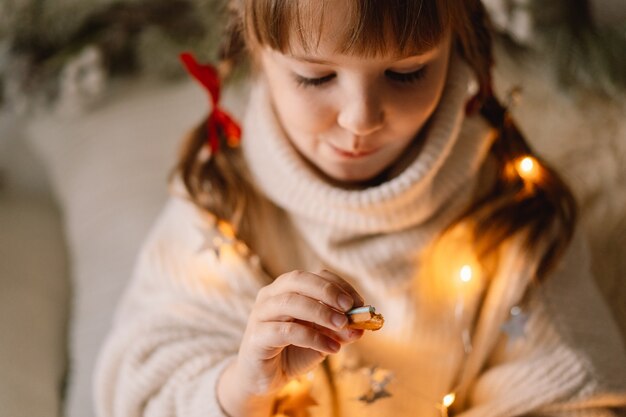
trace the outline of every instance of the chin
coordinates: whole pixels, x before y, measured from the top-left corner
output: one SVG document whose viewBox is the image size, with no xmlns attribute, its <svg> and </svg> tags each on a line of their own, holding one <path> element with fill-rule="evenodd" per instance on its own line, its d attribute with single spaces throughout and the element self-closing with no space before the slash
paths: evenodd
<svg viewBox="0 0 626 417">
<path fill-rule="evenodd" d="M 335 182 L 341 183 L 352 186 L 366 185 L 373 180 L 380 174 L 382 170 L 367 170 L 367 171 L 356 169 L 352 169 L 350 170 L 323 170 L 324 174 Z"/>
</svg>

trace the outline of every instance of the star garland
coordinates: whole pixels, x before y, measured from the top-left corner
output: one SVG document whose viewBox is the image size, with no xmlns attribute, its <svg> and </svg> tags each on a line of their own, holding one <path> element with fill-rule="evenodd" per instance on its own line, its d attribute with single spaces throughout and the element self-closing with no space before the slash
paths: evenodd
<svg viewBox="0 0 626 417">
<path fill-rule="evenodd" d="M 502 325 L 501 330 L 507 335 L 507 349 L 510 349 L 516 341 L 525 338 L 525 328 L 530 316 L 525 312 L 524 312 L 520 306 L 515 306 L 511 308 L 509 320 Z"/>
<path fill-rule="evenodd" d="M 389 383 L 393 379 L 394 375 L 390 370 L 384 369 L 374 365 L 374 366 L 363 368 L 363 372 L 369 377 L 369 389 L 357 399 L 360 401 L 369 405 L 381 399 L 391 397 L 391 393 L 386 388 Z"/>
</svg>

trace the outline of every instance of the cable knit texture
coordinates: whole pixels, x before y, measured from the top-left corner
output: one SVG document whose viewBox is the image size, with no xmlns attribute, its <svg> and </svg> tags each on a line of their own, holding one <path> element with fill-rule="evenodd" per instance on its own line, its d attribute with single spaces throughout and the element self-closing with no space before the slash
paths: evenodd
<svg viewBox="0 0 626 417">
<path fill-rule="evenodd" d="M 577 239 L 547 284 L 534 292 L 524 307 L 530 313 L 523 339 L 508 341 L 500 330 L 512 307 L 520 302 L 538 263 L 536 253 L 527 253 L 515 237 L 501 246 L 497 271 L 489 278 L 477 273 L 471 285 L 462 288 L 450 281 L 457 267 L 475 262 L 462 224 L 442 237 L 442 231 L 467 205 L 477 189 L 479 176 L 493 135 L 489 128 L 479 117 L 464 117 L 464 104 L 468 96 L 469 68 L 455 57 L 441 101 L 430 122 L 422 151 L 400 174 L 382 184 L 362 190 L 345 190 L 330 185 L 305 163 L 287 140 L 272 110 L 269 95 L 262 81 L 253 88 L 244 127 L 243 152 L 256 185 L 275 208 L 271 219 L 259 214 L 259 223 L 284 225 L 262 237 L 282 270 L 330 268 L 349 280 L 386 318 L 385 327 L 334 355 L 330 362 L 342 416 L 440 416 L 437 404 L 451 389 L 457 393 L 456 415 L 464 417 L 549 416 L 613 416 L 615 408 L 626 406 L 626 355 L 614 324 L 590 279 L 584 246 Z M 213 216 L 192 205 L 178 186 L 144 245 L 131 282 L 118 309 L 114 326 L 100 354 L 95 379 L 96 406 L 99 417 L 225 417 L 215 397 L 218 376 L 237 352 L 256 293 L 268 281 L 263 270 L 234 247 L 224 247 L 218 258 L 212 250 L 203 250 L 203 234 L 214 227 Z M 368 390 L 368 378 L 362 368 L 375 365 L 394 374 L 387 388 L 392 396 L 367 405 L 357 399 Z M 312 394 L 319 405 L 309 408 L 312 416 L 330 416 L 331 392 L 321 368 L 313 373 Z M 462 332 L 472 326 L 472 352 L 465 355 Z"/>
</svg>

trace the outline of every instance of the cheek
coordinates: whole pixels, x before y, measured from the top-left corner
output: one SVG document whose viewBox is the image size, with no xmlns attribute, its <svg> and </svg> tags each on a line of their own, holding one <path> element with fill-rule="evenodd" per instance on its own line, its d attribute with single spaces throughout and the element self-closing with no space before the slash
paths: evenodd
<svg viewBox="0 0 626 417">
<path fill-rule="evenodd" d="M 397 93 L 393 95 L 394 99 L 393 113 L 395 121 L 400 126 L 407 130 L 420 128 L 432 114 L 435 110 L 441 98 L 446 77 L 445 77 L 445 69 L 438 69 L 444 72 L 433 74 L 434 77 L 425 79 L 411 88 Z"/>
<path fill-rule="evenodd" d="M 396 94 L 393 100 L 393 105 L 389 107 L 388 115 L 387 119 L 390 130 L 400 137 L 413 137 L 422 127 L 437 106 L 438 100 L 430 94 L 428 94 L 424 91 L 416 90 L 411 93 L 407 92 L 400 94 Z"/>
<path fill-rule="evenodd" d="M 301 135 L 304 133 L 315 134 L 323 132 L 333 127 L 335 123 L 336 115 L 332 107 L 321 91 L 309 91 L 306 89 L 300 88 L 287 76 L 274 75 L 268 78 L 273 100 L 279 119 L 290 136 Z"/>
<path fill-rule="evenodd" d="M 310 97 L 304 94 L 295 91 L 288 95 L 283 94 L 284 98 L 282 102 L 280 111 L 282 115 L 283 122 L 294 129 L 312 133 L 321 132 L 326 130 L 334 125 L 333 110 L 324 101 Z"/>
</svg>

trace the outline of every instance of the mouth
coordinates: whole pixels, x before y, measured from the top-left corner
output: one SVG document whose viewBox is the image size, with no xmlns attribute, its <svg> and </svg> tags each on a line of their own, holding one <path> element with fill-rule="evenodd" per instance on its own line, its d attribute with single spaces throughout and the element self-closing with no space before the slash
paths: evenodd
<svg viewBox="0 0 626 417">
<path fill-rule="evenodd" d="M 369 155 L 373 154 L 378 151 L 379 148 L 372 149 L 355 152 L 341 149 L 329 143 L 329 146 L 339 155 L 345 158 L 349 158 L 353 159 L 358 158 L 362 158 Z"/>
</svg>

